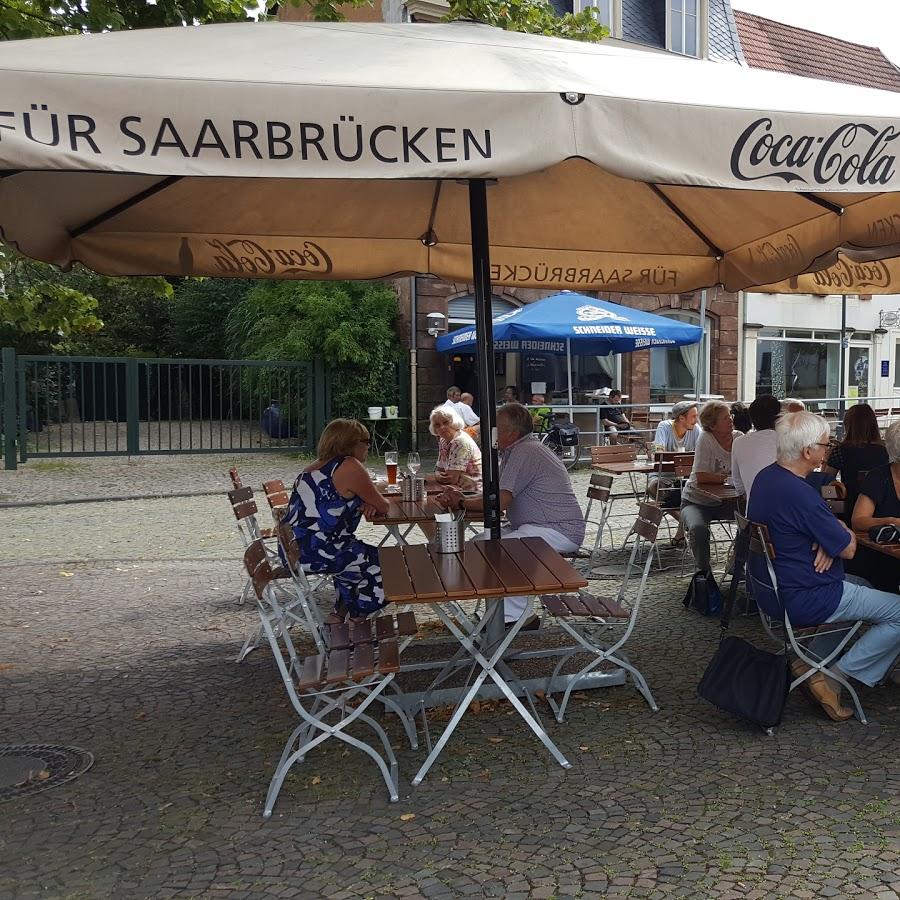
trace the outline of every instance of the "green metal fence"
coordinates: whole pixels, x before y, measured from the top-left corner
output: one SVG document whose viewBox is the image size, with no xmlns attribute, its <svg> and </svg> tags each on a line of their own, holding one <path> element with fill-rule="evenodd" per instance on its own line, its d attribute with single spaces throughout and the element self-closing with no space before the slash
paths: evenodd
<svg viewBox="0 0 900 900">
<path fill-rule="evenodd" d="M 170 453 L 297 451 L 312 447 L 330 415 L 330 385 L 322 362 L 22 356 L 17 358 L 9 347 L 2 350 L 4 458 L 7 469 L 30 457 L 48 457 Z"/>
</svg>

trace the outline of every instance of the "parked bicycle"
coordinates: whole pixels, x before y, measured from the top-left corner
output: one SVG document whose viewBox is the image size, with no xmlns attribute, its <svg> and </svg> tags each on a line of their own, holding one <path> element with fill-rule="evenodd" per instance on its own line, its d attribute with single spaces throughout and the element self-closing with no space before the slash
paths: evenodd
<svg viewBox="0 0 900 900">
<path fill-rule="evenodd" d="M 555 414 L 547 408 L 546 412 L 540 411 L 536 417 L 539 424 L 537 430 L 540 441 L 551 449 L 560 459 L 567 469 L 573 469 L 579 460 L 580 450 L 579 430 L 577 426 L 562 414 Z"/>
</svg>

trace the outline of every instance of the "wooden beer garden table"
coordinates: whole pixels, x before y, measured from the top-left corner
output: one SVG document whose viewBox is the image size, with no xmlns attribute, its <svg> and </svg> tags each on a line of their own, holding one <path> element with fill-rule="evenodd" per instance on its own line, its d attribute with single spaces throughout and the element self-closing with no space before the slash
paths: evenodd
<svg viewBox="0 0 900 900">
<path fill-rule="evenodd" d="M 856 530 L 854 532 L 859 546 L 863 546 L 894 559 L 900 560 L 900 543 L 886 544 L 880 544 L 874 541 L 868 536 L 868 532 L 864 530 Z"/>
<path fill-rule="evenodd" d="M 436 514 L 448 511 L 434 499 L 428 496 L 424 501 L 401 501 L 398 494 L 383 494 L 388 502 L 388 511 L 383 515 L 379 514 L 367 519 L 371 524 L 382 525 L 387 528 L 389 534 L 384 537 L 392 536 L 398 545 L 406 544 L 406 538 L 414 526 L 425 523 L 434 522 Z M 400 528 L 405 525 L 410 526 L 402 535 Z M 475 521 L 467 515 L 466 522 Z M 474 516 L 480 520 L 480 512 Z"/>
<path fill-rule="evenodd" d="M 453 665 L 458 657 L 468 655 L 480 672 L 458 703 L 450 720 L 412 782 L 417 786 L 430 769 L 486 680 L 490 678 L 560 765 L 567 768 L 571 765 L 552 741 L 540 722 L 529 693 L 503 660 L 504 654 L 530 614 L 528 606 L 506 632 L 503 627 L 503 599 L 513 596 L 569 593 L 586 586 L 586 580 L 542 539 L 533 537 L 466 542 L 460 553 L 440 553 L 426 545 L 401 545 L 381 548 L 379 552 L 386 600 L 400 604 L 428 604 L 460 644 L 462 650 L 448 665 Z M 480 621 L 475 621 L 459 606 L 461 601 L 484 599 L 488 610 Z M 520 700 L 510 681 L 527 697 L 531 712 Z M 443 680 L 442 672 L 432 686 Z"/>
</svg>

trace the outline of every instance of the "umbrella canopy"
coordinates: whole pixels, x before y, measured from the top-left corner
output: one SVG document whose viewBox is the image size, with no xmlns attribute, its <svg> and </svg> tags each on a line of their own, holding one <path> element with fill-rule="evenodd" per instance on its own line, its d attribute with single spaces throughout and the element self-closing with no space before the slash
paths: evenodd
<svg viewBox="0 0 900 900">
<path fill-rule="evenodd" d="M 612 353 L 625 353 L 657 346 L 675 346 L 696 343 L 702 339 L 703 328 L 576 293 L 563 292 L 501 315 L 493 320 L 494 349 L 511 352 L 528 351 L 558 354 L 566 354 L 569 341 L 573 353 L 604 355 Z M 437 340 L 437 349 L 442 352 L 472 352 L 476 344 L 476 333 L 474 327 L 466 327 L 443 336 Z"/>
<path fill-rule="evenodd" d="M 838 294 L 900 294 L 900 258 L 870 259 L 871 253 L 847 251 L 834 254 L 836 262 L 826 268 L 792 277 L 779 283 L 754 287 L 753 292 L 770 293 L 827 295 Z"/>
<path fill-rule="evenodd" d="M 292 278 L 364 278 L 426 272 L 459 282 L 472 279 L 469 195 L 458 179 L 488 179 L 489 280 L 498 285 L 670 293 L 721 283 L 731 290 L 788 279 L 840 244 L 876 248 L 898 241 L 900 172 L 896 163 L 900 95 L 608 45 L 593 45 L 507 32 L 471 23 L 407 25 L 270 22 L 136 31 L 5 43 L 0 65 L 0 234 L 27 255 L 66 266 L 77 260 L 105 273 Z"/>
</svg>

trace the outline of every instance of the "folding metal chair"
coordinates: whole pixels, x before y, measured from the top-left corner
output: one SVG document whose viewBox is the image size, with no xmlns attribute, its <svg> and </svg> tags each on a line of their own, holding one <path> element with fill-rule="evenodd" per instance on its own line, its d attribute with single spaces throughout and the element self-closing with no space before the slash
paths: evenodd
<svg viewBox="0 0 900 900">
<path fill-rule="evenodd" d="M 594 525 L 597 529 L 593 545 L 590 550 L 590 558 L 594 557 L 602 545 L 602 537 L 604 528 L 608 531 L 611 547 L 614 542 L 614 533 L 608 520 L 612 503 L 611 494 L 614 479 L 612 475 L 592 472 L 587 492 L 587 504 L 584 514 L 585 526 Z M 598 518 L 590 518 L 595 504 L 600 509 Z"/>
<path fill-rule="evenodd" d="M 273 573 L 265 550 L 259 540 L 247 547 L 244 560 L 255 590 L 261 623 L 292 705 L 301 722 L 287 740 L 271 781 L 264 806 L 263 817 L 270 817 L 285 777 L 295 763 L 302 762 L 310 751 L 329 738 L 335 738 L 367 754 L 376 764 L 387 787 L 391 801 L 398 800 L 398 764 L 385 730 L 365 711 L 377 700 L 399 716 L 413 750 L 418 747 L 415 725 L 398 703 L 384 693 L 400 669 L 396 638 L 371 638 L 359 643 L 301 658 L 295 649 L 284 611 L 273 588 Z M 369 743 L 346 732 L 356 722 L 369 726 L 381 744 L 381 752 Z"/>
<path fill-rule="evenodd" d="M 798 678 L 792 680 L 789 690 L 794 690 L 818 672 L 840 683 L 849 693 L 853 701 L 857 717 L 862 724 L 868 724 L 857 693 L 843 676 L 831 671 L 826 671 L 831 664 L 837 661 L 850 641 L 864 624 L 863 620 L 852 622 L 838 622 L 796 629 L 792 625 L 785 606 L 782 602 L 774 569 L 775 551 L 766 525 L 750 521 L 749 559 L 747 569 L 748 580 L 752 583 L 754 594 L 759 598 L 765 591 L 775 597 L 777 605 L 783 610 L 782 626 L 791 651 L 810 668 Z M 762 606 L 758 604 L 763 627 L 769 636 L 783 647 L 785 642 L 776 632 L 776 621 L 762 610 Z M 834 649 L 824 655 L 819 654 L 812 646 L 814 639 L 827 637 L 839 639 Z M 753 557 L 764 560 L 769 578 L 769 583 L 755 577 L 751 563 Z"/>
<path fill-rule="evenodd" d="M 821 487 L 821 495 L 824 500 L 836 517 L 843 518 L 848 511 L 846 499 L 847 495 L 847 489 L 841 482 L 832 482 Z"/>
<path fill-rule="evenodd" d="M 270 542 L 275 539 L 275 528 L 262 528 L 258 520 L 258 508 L 254 498 L 252 487 L 239 487 L 227 493 L 236 522 L 238 532 L 245 550 L 252 542 L 259 540 Z M 274 564 L 279 578 L 287 577 L 287 571 L 279 571 L 280 563 L 273 547 L 267 546 L 267 553 Z M 252 594 L 252 582 L 248 577 L 237 602 L 240 606 Z M 235 469 L 231 469 L 235 478 L 240 481 Z"/>
<path fill-rule="evenodd" d="M 578 645 L 562 657 L 547 681 L 546 697 L 558 722 L 562 722 L 571 693 L 586 676 L 606 662 L 626 671 L 634 685 L 654 712 L 658 707 L 644 677 L 621 650 L 634 630 L 653 557 L 653 550 L 663 513 L 656 505 L 644 502 L 640 505 L 637 518 L 631 530 L 635 540 L 615 599 L 595 596 L 582 590 L 576 595 L 545 596 L 540 598 L 544 609 L 564 631 L 574 638 Z M 561 700 L 557 703 L 551 689 L 554 680 L 572 658 L 586 652 L 593 656 L 569 681 Z M 632 576 L 640 573 L 638 588 L 633 590 Z M 638 561 L 646 549 L 646 557 L 641 567 Z M 628 601 L 630 609 L 623 606 Z"/>
</svg>

